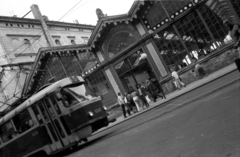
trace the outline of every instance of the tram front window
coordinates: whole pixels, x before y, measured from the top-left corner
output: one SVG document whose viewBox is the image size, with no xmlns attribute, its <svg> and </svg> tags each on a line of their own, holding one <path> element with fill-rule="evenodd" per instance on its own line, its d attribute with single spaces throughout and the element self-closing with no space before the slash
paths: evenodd
<svg viewBox="0 0 240 157">
<path fill-rule="evenodd" d="M 96 97 L 96 95 L 87 85 L 83 84 L 82 85 L 74 87 L 64 87 L 61 91 L 61 93 L 63 97 L 64 104 L 67 108 L 68 107 L 75 105 L 79 103 L 83 103 L 84 102 L 92 99 Z"/>
</svg>

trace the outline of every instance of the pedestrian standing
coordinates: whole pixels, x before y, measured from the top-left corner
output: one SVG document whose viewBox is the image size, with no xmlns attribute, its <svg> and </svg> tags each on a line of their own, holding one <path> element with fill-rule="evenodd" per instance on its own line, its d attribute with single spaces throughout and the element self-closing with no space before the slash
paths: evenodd
<svg viewBox="0 0 240 157">
<path fill-rule="evenodd" d="M 129 102 L 128 101 L 127 97 L 128 93 L 126 91 L 124 98 L 125 108 L 127 108 L 127 112 L 129 115 L 130 117 L 132 110 L 132 108 Z"/>
<path fill-rule="evenodd" d="M 166 97 L 161 84 L 159 81 L 159 92 L 162 96 L 165 100 L 166 98 Z"/>
<path fill-rule="evenodd" d="M 146 95 L 147 95 L 144 87 L 139 84 L 136 84 L 136 87 L 138 91 L 139 97 L 142 103 L 142 106 L 145 106 L 147 109 L 149 107 L 149 103 L 148 102 L 146 99 Z"/>
<path fill-rule="evenodd" d="M 120 92 L 119 94 L 118 92 L 118 104 L 121 106 L 124 117 L 125 119 L 126 117 L 126 113 L 125 106 L 124 103 L 125 105 L 123 97 Z"/>
<path fill-rule="evenodd" d="M 186 85 L 181 81 L 179 76 L 177 72 L 174 70 L 173 69 L 171 76 L 172 74 L 172 77 L 176 86 L 180 91 L 181 87 L 182 86 L 186 87 Z"/>
<path fill-rule="evenodd" d="M 163 96 L 160 96 L 158 93 L 158 89 L 150 80 L 146 80 L 147 85 L 147 89 L 149 93 L 153 99 L 153 102 L 157 102 L 156 101 L 158 97 L 159 96 L 163 98 Z"/>
<path fill-rule="evenodd" d="M 240 26 L 239 24 L 235 24 L 231 22 L 227 19 L 226 18 L 223 22 L 226 27 L 228 28 L 229 32 L 229 34 L 233 40 L 234 44 L 233 48 L 238 50 L 238 57 L 235 61 L 235 63 L 239 71 L 240 71 L 240 48 L 239 50 L 240 44 Z"/>
<path fill-rule="evenodd" d="M 137 109 L 136 111 L 136 107 L 131 94 L 131 91 L 128 91 L 127 98 L 128 103 L 129 101 L 129 106 L 130 106 L 132 111 L 134 112 L 132 113 L 136 113 Z"/>
<path fill-rule="evenodd" d="M 226 18 L 223 22 L 223 23 L 228 29 L 229 30 L 229 34 L 233 40 L 234 44 L 234 48 L 237 49 L 240 45 L 240 25 L 235 23 L 235 24 L 231 22 L 227 19 Z"/>
<path fill-rule="evenodd" d="M 136 111 L 139 112 L 140 110 L 139 105 L 140 107 L 140 99 L 137 91 L 133 90 L 131 94 L 132 98 L 134 102 Z"/>
</svg>

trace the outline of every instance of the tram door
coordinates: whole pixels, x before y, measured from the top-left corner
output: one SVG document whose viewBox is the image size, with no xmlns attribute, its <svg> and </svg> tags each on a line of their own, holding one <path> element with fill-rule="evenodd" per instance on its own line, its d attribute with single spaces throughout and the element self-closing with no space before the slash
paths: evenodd
<svg viewBox="0 0 240 157">
<path fill-rule="evenodd" d="M 53 101 L 52 103 L 53 97 L 54 99 L 53 95 L 49 97 L 44 98 L 43 100 L 39 102 L 37 106 L 38 108 L 38 110 L 43 118 L 42 119 L 42 124 L 40 123 L 42 126 L 42 127 L 46 128 L 47 131 L 52 143 L 50 146 L 52 150 L 53 151 L 63 148 L 63 147 L 68 145 L 70 142 L 68 138 L 67 139 L 67 134 L 65 129 L 62 124 L 59 118 L 59 114 L 61 113 L 59 108 L 56 107 L 57 104 L 53 105 Z M 49 98 L 52 97 L 52 100 Z"/>
<path fill-rule="evenodd" d="M 50 146 L 53 152 L 54 151 L 58 149 L 61 149 L 63 147 L 63 143 L 59 137 L 58 133 L 54 124 L 53 123 L 52 119 L 50 117 L 49 112 L 47 112 L 46 108 L 43 102 L 41 101 L 35 106 L 37 107 L 33 107 L 33 109 L 35 113 L 38 118 L 40 124 L 43 129 L 46 130 L 52 142 Z"/>
<path fill-rule="evenodd" d="M 69 145 L 72 140 L 70 139 L 69 139 L 66 128 L 63 125 L 60 119 L 61 112 L 59 108 L 56 100 L 54 95 L 50 95 L 50 96 L 43 99 L 43 103 L 44 107 L 46 110 L 50 118 L 50 120 L 52 124 L 57 136 L 63 147 Z"/>
</svg>

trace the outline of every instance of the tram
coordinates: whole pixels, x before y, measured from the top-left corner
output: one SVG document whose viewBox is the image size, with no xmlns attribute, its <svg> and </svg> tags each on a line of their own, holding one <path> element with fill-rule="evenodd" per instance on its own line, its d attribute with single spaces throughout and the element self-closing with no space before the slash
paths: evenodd
<svg viewBox="0 0 240 157">
<path fill-rule="evenodd" d="M 108 125 L 108 121 L 106 109 L 103 105 L 100 96 L 96 96 L 80 76 L 73 76 L 58 81 L 42 88 L 37 92 L 17 107 L 0 119 L 0 157 L 40 157 L 53 155 L 66 149 L 75 146 L 81 141 L 85 141 L 97 130 Z"/>
</svg>

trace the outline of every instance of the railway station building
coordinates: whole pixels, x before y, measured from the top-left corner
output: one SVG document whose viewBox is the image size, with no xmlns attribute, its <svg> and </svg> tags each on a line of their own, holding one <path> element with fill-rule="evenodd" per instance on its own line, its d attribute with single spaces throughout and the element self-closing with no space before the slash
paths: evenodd
<svg viewBox="0 0 240 157">
<path fill-rule="evenodd" d="M 223 25 L 223 20 L 227 19 L 236 23 L 240 21 L 240 1 L 236 0 L 152 0 L 150 1 L 135 1 L 127 14 L 112 16 L 105 16 L 99 9 L 97 13 L 99 20 L 86 45 L 79 44 L 63 46 L 40 48 L 38 52 L 30 74 L 29 75 L 23 91 L 25 96 L 33 94 L 42 86 L 50 82 L 57 81 L 68 76 L 79 75 L 83 77 L 96 93 L 103 96 L 104 105 L 108 107 L 114 106 L 117 102 L 117 93 L 120 92 L 124 94 L 129 91 L 131 87 L 136 89 L 135 84 L 145 85 L 147 78 L 160 83 L 165 93 L 169 93 L 176 90 L 172 81 L 171 71 L 176 70 L 185 84 L 189 84 L 197 79 L 192 72 L 195 66 L 194 61 L 196 61 L 202 65 L 209 74 L 219 69 L 232 63 L 238 56 L 238 52 L 232 49 L 232 41 L 228 34 L 228 29 Z"/>
</svg>

